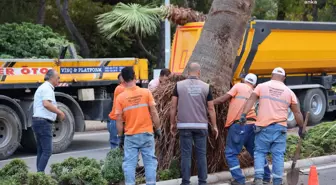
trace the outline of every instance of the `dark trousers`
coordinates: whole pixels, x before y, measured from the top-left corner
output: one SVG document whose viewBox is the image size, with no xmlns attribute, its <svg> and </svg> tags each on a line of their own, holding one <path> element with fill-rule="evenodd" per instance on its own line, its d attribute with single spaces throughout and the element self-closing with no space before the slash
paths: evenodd
<svg viewBox="0 0 336 185">
<path fill-rule="evenodd" d="M 206 156 L 207 146 L 207 142 L 208 130 L 202 129 L 179 129 L 180 137 L 181 160 L 182 183 L 181 185 L 190 185 L 191 168 L 192 148 L 193 143 L 195 147 L 195 148 L 197 164 L 199 185 L 203 185 L 207 184 L 206 179 L 207 181 L 207 161 Z"/>
<path fill-rule="evenodd" d="M 47 165 L 49 159 L 52 153 L 52 123 L 48 122 L 47 120 L 37 119 L 33 118 L 32 124 L 32 128 L 34 132 L 36 140 L 37 148 L 37 159 L 36 164 L 37 168 L 37 172 L 44 172 Z"/>
</svg>

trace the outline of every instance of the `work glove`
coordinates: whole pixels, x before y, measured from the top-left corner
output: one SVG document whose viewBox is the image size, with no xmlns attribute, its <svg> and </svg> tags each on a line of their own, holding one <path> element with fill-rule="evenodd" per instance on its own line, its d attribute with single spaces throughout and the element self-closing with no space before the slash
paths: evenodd
<svg viewBox="0 0 336 185">
<path fill-rule="evenodd" d="M 119 136 L 119 148 L 122 149 L 124 148 L 124 143 L 125 137 L 126 136 L 123 135 Z"/>
<path fill-rule="evenodd" d="M 240 124 L 243 125 L 245 124 L 247 120 L 246 115 L 248 115 L 244 113 L 242 114 L 241 115 L 241 116 L 239 120 Z"/>
<path fill-rule="evenodd" d="M 304 139 L 304 138 L 306 134 L 306 132 L 303 132 L 303 127 L 299 127 L 298 134 L 300 137 L 300 138 Z"/>
<path fill-rule="evenodd" d="M 161 129 L 157 129 L 154 133 L 154 137 L 158 139 L 160 139 L 162 135 L 161 133 Z"/>
</svg>

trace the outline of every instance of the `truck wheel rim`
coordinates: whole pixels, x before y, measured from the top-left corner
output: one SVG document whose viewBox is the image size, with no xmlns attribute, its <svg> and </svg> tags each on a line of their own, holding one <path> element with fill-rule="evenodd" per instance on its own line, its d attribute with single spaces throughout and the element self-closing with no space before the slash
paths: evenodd
<svg viewBox="0 0 336 185">
<path fill-rule="evenodd" d="M 11 124 L 6 119 L 2 118 L 0 118 L 0 148 L 5 147 L 3 146 L 7 146 L 10 141 L 11 135 L 12 135 L 12 131 L 13 129 Z"/>
<path fill-rule="evenodd" d="M 53 142 L 59 142 L 63 140 L 66 135 L 66 132 L 67 134 L 69 128 L 67 128 L 67 123 L 65 119 L 63 122 L 54 123 L 53 126 Z"/>
<path fill-rule="evenodd" d="M 312 96 L 310 102 L 310 109 L 313 114 L 317 115 L 321 113 L 322 112 L 323 104 L 321 96 L 320 96 L 316 94 Z"/>
<path fill-rule="evenodd" d="M 288 116 L 287 121 L 292 121 L 294 119 L 294 115 L 292 111 L 290 110 L 292 109 L 288 109 Z"/>
</svg>

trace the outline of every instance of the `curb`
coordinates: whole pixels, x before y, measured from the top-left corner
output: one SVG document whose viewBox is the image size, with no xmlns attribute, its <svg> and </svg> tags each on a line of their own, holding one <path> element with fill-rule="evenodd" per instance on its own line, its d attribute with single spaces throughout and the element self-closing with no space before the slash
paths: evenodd
<svg viewBox="0 0 336 185">
<path fill-rule="evenodd" d="M 324 156 L 318 157 L 299 160 L 297 161 L 296 168 L 307 168 L 311 166 L 312 165 L 320 165 L 334 163 L 336 162 L 336 155 L 331 155 L 329 156 Z M 208 175 L 207 184 L 216 183 L 230 180 L 232 177 L 229 171 L 223 171 L 225 172 L 221 172 L 210 174 Z M 160 185 L 176 185 L 181 184 L 182 180 L 180 179 L 175 179 L 171 180 L 158 182 L 155 184 Z M 246 177 L 250 177 L 254 175 L 254 169 L 255 168 L 252 167 L 243 169 L 243 172 Z M 191 181 L 191 185 L 197 185 L 198 183 L 198 177 L 196 176 L 192 176 L 190 180 Z M 292 161 L 290 161 L 284 163 L 284 170 L 287 171 L 291 168 Z"/>
<path fill-rule="evenodd" d="M 85 121 L 85 132 L 90 131 L 96 131 L 107 130 L 107 124 L 106 122 L 94 121 Z"/>
</svg>

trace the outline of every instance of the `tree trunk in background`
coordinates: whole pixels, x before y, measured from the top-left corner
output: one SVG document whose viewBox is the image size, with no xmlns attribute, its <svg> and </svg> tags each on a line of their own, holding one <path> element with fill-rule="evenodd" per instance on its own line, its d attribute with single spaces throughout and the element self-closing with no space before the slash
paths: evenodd
<svg viewBox="0 0 336 185">
<path fill-rule="evenodd" d="M 285 20 L 286 16 L 286 7 L 285 0 L 278 0 L 278 7 L 277 20 Z"/>
<path fill-rule="evenodd" d="M 68 8 L 68 0 L 64 0 L 63 3 L 63 7 L 61 4 L 61 0 L 56 0 L 56 4 L 64 21 L 67 28 L 74 41 L 79 45 L 80 49 L 80 55 L 85 58 L 89 57 L 90 55 L 90 51 L 88 46 L 87 43 L 84 38 L 78 30 L 71 19 L 69 15 Z"/>
<path fill-rule="evenodd" d="M 251 16 L 254 0 L 214 0 L 210 9 L 199 40 L 196 45 L 194 50 L 187 64 L 194 62 L 201 64 L 202 70 L 201 79 L 206 82 L 210 82 L 215 86 L 222 89 L 228 89 L 230 86 L 232 75 L 232 69 L 237 53 L 240 44 L 247 24 Z M 185 75 L 187 72 L 187 66 L 184 71 Z"/>
<path fill-rule="evenodd" d="M 37 24 L 39 24 L 44 25 L 45 17 L 46 1 L 47 0 L 40 0 L 39 4 L 39 8 L 37 20 Z"/>
<path fill-rule="evenodd" d="M 304 5 L 304 12 L 302 16 L 302 20 L 304 21 L 308 21 L 309 7 L 306 5 Z"/>
<path fill-rule="evenodd" d="M 314 4 L 312 9 L 312 13 L 313 21 L 317 21 L 318 19 L 318 8 L 316 4 Z"/>
</svg>

